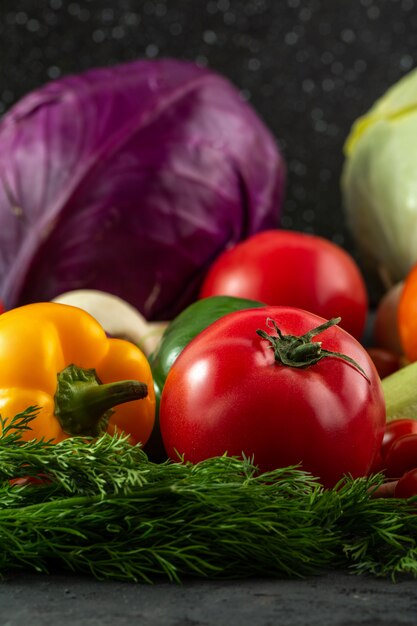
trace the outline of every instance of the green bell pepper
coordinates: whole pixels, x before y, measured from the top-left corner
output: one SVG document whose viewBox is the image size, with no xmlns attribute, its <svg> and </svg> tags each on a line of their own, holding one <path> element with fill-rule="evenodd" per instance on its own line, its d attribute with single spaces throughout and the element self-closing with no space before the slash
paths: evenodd
<svg viewBox="0 0 417 626">
<path fill-rule="evenodd" d="M 173 364 L 179 355 L 189 342 L 212 323 L 229 313 L 240 310 L 265 306 L 263 303 L 253 300 L 229 296 L 212 296 L 197 301 L 186 308 L 172 321 L 168 325 L 163 334 L 156 350 L 149 356 L 149 360 L 153 375 L 156 400 L 156 417 L 154 429 L 146 445 L 145 450 L 150 458 L 155 461 L 163 461 L 166 457 L 159 429 L 159 407 L 162 391 L 168 374 Z"/>
</svg>

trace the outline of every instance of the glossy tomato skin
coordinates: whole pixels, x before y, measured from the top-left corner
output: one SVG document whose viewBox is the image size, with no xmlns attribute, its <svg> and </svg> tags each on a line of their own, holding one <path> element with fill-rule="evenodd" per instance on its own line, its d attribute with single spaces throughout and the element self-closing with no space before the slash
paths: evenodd
<svg viewBox="0 0 417 626">
<path fill-rule="evenodd" d="M 406 434 L 395 439 L 390 446 L 385 457 L 385 472 L 388 477 L 393 478 L 399 478 L 405 473 L 417 467 L 417 434 Z"/>
<path fill-rule="evenodd" d="M 417 495 L 417 468 L 413 468 L 413 469 L 405 473 L 398 481 L 395 488 L 394 496 L 398 498 L 408 498 L 413 497 Z"/>
<path fill-rule="evenodd" d="M 364 280 L 356 262 L 344 249 L 328 240 L 317 236 L 295 231 L 271 230 L 256 234 L 221 254 L 215 261 L 207 273 L 200 292 L 200 297 L 219 295 L 228 295 L 256 299 L 271 305 L 288 305 L 304 309 L 326 318 L 341 317 L 340 326 L 359 340 L 363 336 L 368 310 L 368 295 Z"/>
<path fill-rule="evenodd" d="M 352 365 L 335 357 L 328 357 L 307 368 L 295 368 L 277 364 L 269 342 L 257 335 L 257 328 L 268 331 L 267 318 L 272 318 L 284 334 L 301 335 L 323 323 L 323 319 L 311 313 L 291 307 L 267 307 L 263 309 L 252 309 L 229 314 L 211 325 L 188 344 L 169 372 L 161 398 L 160 415 L 161 434 L 168 456 L 178 460 L 178 453 L 193 462 L 224 454 L 253 457 L 261 471 L 302 463 L 303 467 L 321 479 L 325 486 L 333 485 L 348 472 L 355 477 L 365 475 L 369 470 L 381 444 L 385 422 L 385 408 L 379 376 L 365 349 L 350 335 L 338 327 L 329 328 L 315 338 L 325 349 L 348 354 L 366 371 L 367 378 Z"/>
<path fill-rule="evenodd" d="M 386 459 L 389 449 L 396 440 L 403 436 L 413 434 L 417 435 L 417 420 L 409 418 L 395 419 L 387 423 L 385 427 L 381 449 L 381 453 L 382 459 Z"/>
</svg>

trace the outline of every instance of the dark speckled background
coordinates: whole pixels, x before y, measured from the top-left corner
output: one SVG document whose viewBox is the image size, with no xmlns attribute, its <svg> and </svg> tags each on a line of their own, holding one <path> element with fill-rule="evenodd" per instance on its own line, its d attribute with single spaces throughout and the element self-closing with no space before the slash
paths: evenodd
<svg viewBox="0 0 417 626">
<path fill-rule="evenodd" d="M 339 183 L 343 157 L 343 144 L 354 118 L 367 110 L 377 97 L 415 65 L 417 54 L 417 8 L 415 0 L 145 0 L 85 0 L 78 2 L 59 0 L 0 0 L 0 112 L 4 112 L 27 91 L 59 76 L 99 65 L 106 65 L 141 57 L 153 58 L 171 56 L 192 60 L 221 72 L 232 80 L 272 130 L 281 146 L 290 169 L 282 226 L 321 234 L 354 251 L 343 218 Z"/>
</svg>

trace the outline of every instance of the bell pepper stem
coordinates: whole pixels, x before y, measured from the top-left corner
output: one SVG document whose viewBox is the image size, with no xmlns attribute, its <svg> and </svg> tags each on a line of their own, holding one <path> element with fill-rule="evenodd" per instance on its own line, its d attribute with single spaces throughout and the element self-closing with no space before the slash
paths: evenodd
<svg viewBox="0 0 417 626">
<path fill-rule="evenodd" d="M 90 436 L 95 437 L 103 433 L 106 429 L 114 407 L 123 403 L 145 398 L 148 393 L 147 384 L 134 380 L 126 380 L 103 384 L 99 379 L 94 369 L 84 369 L 72 364 L 58 374 L 58 382 L 55 397 L 55 414 L 65 432 L 71 435 Z"/>
<path fill-rule="evenodd" d="M 382 384 L 386 407 L 387 421 L 404 417 L 417 419 L 417 362 L 414 362 L 401 368 L 392 374 L 382 379 Z"/>
</svg>

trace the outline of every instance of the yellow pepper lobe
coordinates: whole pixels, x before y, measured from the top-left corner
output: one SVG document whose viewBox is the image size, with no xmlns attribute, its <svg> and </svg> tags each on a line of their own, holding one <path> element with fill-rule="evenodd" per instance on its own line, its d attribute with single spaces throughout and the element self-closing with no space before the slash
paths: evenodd
<svg viewBox="0 0 417 626">
<path fill-rule="evenodd" d="M 95 318 L 80 308 L 59 303 L 45 302 L 25 305 L 8 311 L 0 316 L 0 413 L 3 418 L 10 418 L 32 406 L 39 406 L 39 413 L 23 436 L 26 440 L 43 438 L 58 442 L 74 434 L 88 436 L 102 431 L 108 421 L 108 433 L 122 433 L 130 437 L 131 442 L 145 444 L 152 430 L 155 417 L 155 399 L 151 369 L 146 357 L 137 346 L 127 341 L 107 337 L 104 330 Z M 88 382 L 81 376 L 64 390 L 65 386 L 57 393 L 58 375 L 74 363 L 82 370 L 94 370 L 96 378 Z M 55 414 L 56 405 L 61 416 Z"/>
<path fill-rule="evenodd" d="M 72 363 L 57 375 L 57 389 L 54 397 L 55 405 L 55 414 L 61 425 L 63 431 L 71 435 L 78 435 L 96 437 L 106 431 L 114 406 L 124 403 L 145 398 L 149 392 L 146 383 L 134 380 L 125 380 L 102 384 L 94 369 L 83 369 Z"/>
</svg>

